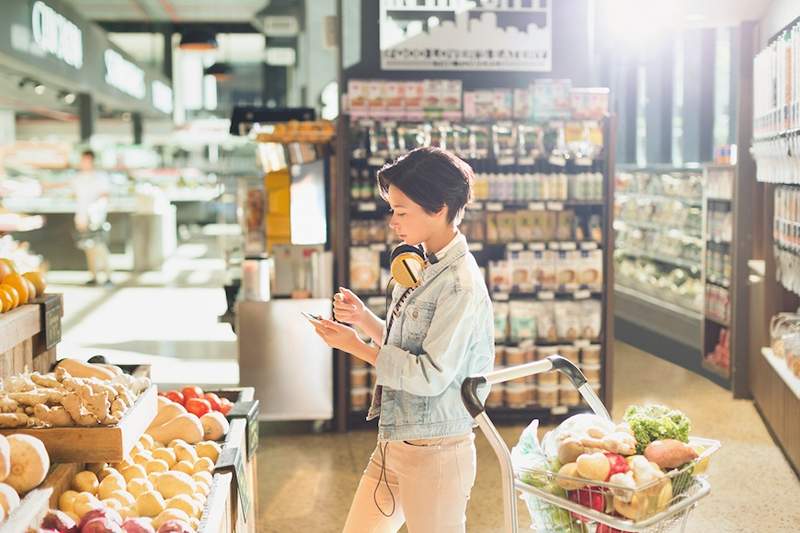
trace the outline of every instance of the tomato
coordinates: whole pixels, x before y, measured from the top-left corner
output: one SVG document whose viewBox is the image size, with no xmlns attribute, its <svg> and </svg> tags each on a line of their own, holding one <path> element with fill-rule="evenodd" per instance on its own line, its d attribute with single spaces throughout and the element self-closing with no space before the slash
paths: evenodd
<svg viewBox="0 0 800 533">
<path fill-rule="evenodd" d="M 203 393 L 202 389 L 196 386 L 187 386 L 182 389 L 182 393 L 184 397 L 186 402 L 193 398 L 203 398 Z"/>
<path fill-rule="evenodd" d="M 600 512 L 605 512 L 606 504 L 604 493 L 605 489 L 595 486 L 591 486 L 586 488 L 568 492 L 568 498 L 572 501 Z M 569 512 L 575 519 L 590 523 L 591 519 L 577 513 Z"/>
<path fill-rule="evenodd" d="M 595 532 L 596 533 L 627 533 L 623 531 L 609 526 L 604 524 L 598 524 L 597 528 Z"/>
<path fill-rule="evenodd" d="M 220 412 L 225 415 L 229 413 L 232 408 L 234 404 L 229 400 L 226 398 L 222 398 L 221 401 Z"/>
<path fill-rule="evenodd" d="M 201 417 L 211 411 L 211 405 L 209 401 L 202 398 L 191 398 L 186 401 L 185 406 L 188 412 L 192 413 L 199 417 Z"/>
<path fill-rule="evenodd" d="M 183 405 L 185 401 L 184 396 L 180 391 L 172 390 L 165 393 L 165 397 L 178 404 Z"/>
<path fill-rule="evenodd" d="M 603 453 L 609 461 L 610 467 L 609 473 L 606 481 L 619 472 L 623 474 L 628 472 L 630 468 L 625 457 L 621 456 L 621 455 L 608 452 Z"/>
<path fill-rule="evenodd" d="M 221 405 L 222 403 L 220 398 L 217 394 L 213 393 L 205 393 L 204 398 L 210 403 L 211 407 L 214 411 L 221 411 Z"/>
</svg>

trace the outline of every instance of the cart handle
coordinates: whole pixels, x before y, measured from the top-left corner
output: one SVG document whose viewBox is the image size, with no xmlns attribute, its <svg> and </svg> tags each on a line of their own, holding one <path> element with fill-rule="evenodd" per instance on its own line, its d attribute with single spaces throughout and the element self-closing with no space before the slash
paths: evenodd
<svg viewBox="0 0 800 533">
<path fill-rule="evenodd" d="M 528 363 L 494 371 L 481 376 L 467 377 L 462 384 L 461 389 L 462 400 L 470 415 L 474 418 L 484 411 L 485 407 L 477 395 L 478 387 L 485 384 L 491 385 L 550 371 L 554 369 L 561 372 L 568 377 L 577 390 L 588 382 L 580 369 L 567 359 L 561 356 L 554 355 L 539 361 Z"/>
</svg>

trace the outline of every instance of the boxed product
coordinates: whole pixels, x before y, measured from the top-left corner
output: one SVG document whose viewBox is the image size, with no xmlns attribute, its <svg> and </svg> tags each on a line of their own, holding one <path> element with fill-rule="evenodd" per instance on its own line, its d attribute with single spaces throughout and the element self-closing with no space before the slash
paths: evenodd
<svg viewBox="0 0 800 533">
<path fill-rule="evenodd" d="M 405 120 L 421 120 L 423 116 L 424 83 L 421 81 L 405 81 L 401 82 L 403 86 L 404 110 Z"/>
<path fill-rule="evenodd" d="M 451 120 L 460 120 L 462 116 L 462 84 L 461 80 L 443 80 L 441 85 L 442 93 L 441 98 L 443 110 L 443 118 Z"/>
<path fill-rule="evenodd" d="M 532 113 L 531 104 L 531 97 L 530 90 L 527 88 L 520 89 L 518 88 L 513 90 L 513 117 L 516 119 L 526 120 L 531 118 Z"/>
<path fill-rule="evenodd" d="M 575 217 L 575 213 L 570 210 L 556 212 L 557 218 L 557 222 L 556 239 L 562 241 L 567 241 L 573 239 L 573 228 Z"/>
<path fill-rule="evenodd" d="M 491 118 L 498 120 L 508 120 L 512 118 L 513 104 L 511 91 L 507 89 L 495 89 L 493 92 L 493 110 L 494 112 Z"/>
<path fill-rule="evenodd" d="M 509 261 L 501 260 L 499 261 L 489 261 L 489 287 L 492 292 L 511 292 L 511 275 Z"/>
<path fill-rule="evenodd" d="M 570 94 L 571 86 L 571 81 L 564 79 L 559 80 L 547 79 L 535 80 L 531 88 L 533 115 L 538 120 L 558 119 L 569 118 L 571 114 L 571 98 Z"/>
<path fill-rule="evenodd" d="M 556 301 L 554 310 L 557 334 L 559 339 L 568 340 L 572 341 L 580 338 L 582 330 L 582 322 L 580 314 L 581 310 L 577 302 L 567 301 Z"/>
<path fill-rule="evenodd" d="M 535 256 L 533 251 L 522 250 L 509 252 L 509 261 L 511 270 L 512 286 L 514 291 L 519 292 L 532 292 L 536 286 L 535 274 L 534 270 Z"/>
<path fill-rule="evenodd" d="M 348 80 L 348 103 L 351 116 L 356 117 L 363 117 L 368 115 L 369 107 L 369 97 L 368 82 L 365 80 Z"/>
<path fill-rule="evenodd" d="M 546 290 L 555 290 L 557 287 L 557 275 L 556 271 L 557 251 L 549 250 L 534 251 L 534 270 L 536 282 L 539 288 Z"/>
<path fill-rule="evenodd" d="M 536 334 L 536 338 L 541 341 L 548 342 L 555 342 L 558 338 L 558 334 L 555 321 L 554 310 L 554 302 L 540 302 L 532 302 L 532 305 L 537 329 Z M 538 353 L 538 358 L 542 360 L 544 352 L 543 348 L 539 348 Z M 546 355 L 552 355 L 556 353 L 556 349 L 553 352 Z"/>
<path fill-rule="evenodd" d="M 377 291 L 381 277 L 380 257 L 378 252 L 369 248 L 361 247 L 352 247 L 350 250 L 350 276 L 351 288 L 355 291 Z"/>
<path fill-rule="evenodd" d="M 609 88 L 573 88 L 570 92 L 570 97 L 573 117 L 579 119 L 601 119 L 609 113 Z"/>
<path fill-rule="evenodd" d="M 536 337 L 535 302 L 523 301 L 512 301 L 510 304 L 510 312 L 509 316 L 510 328 L 510 337 L 512 341 L 519 341 L 527 339 L 533 339 Z M 506 354 L 508 360 L 508 350 Z"/>
<path fill-rule="evenodd" d="M 386 81 L 384 87 L 385 106 L 387 118 L 399 119 L 404 117 L 405 110 L 404 106 L 405 102 L 404 94 L 405 86 L 404 82 L 400 81 Z"/>
<path fill-rule="evenodd" d="M 579 264 L 580 264 L 581 252 L 576 250 L 566 251 L 562 251 L 557 252 L 558 256 L 556 263 L 556 275 L 558 287 L 567 290 L 577 287 L 577 280 Z"/>
<path fill-rule="evenodd" d="M 494 314 L 494 329 L 495 343 L 502 343 L 506 341 L 508 337 L 509 323 L 509 303 L 505 302 L 499 302 L 495 301 L 492 303 Z"/>
<path fill-rule="evenodd" d="M 487 120 L 493 118 L 494 94 L 492 90 L 482 90 L 480 91 L 468 91 L 464 93 L 464 119 Z"/>
<path fill-rule="evenodd" d="M 516 220 L 515 233 L 516 239 L 522 242 L 528 242 L 541 239 L 537 237 L 537 212 L 525 210 L 521 210 L 516 213 Z"/>
<path fill-rule="evenodd" d="M 602 305 L 600 301 L 596 300 L 587 300 L 577 303 L 580 307 L 580 322 L 581 326 L 580 335 L 581 338 L 593 340 L 600 336 L 602 325 Z"/>
<path fill-rule="evenodd" d="M 497 222 L 498 238 L 499 242 L 513 242 L 516 236 L 516 214 L 513 212 L 501 212 L 496 215 Z"/>
<path fill-rule="evenodd" d="M 367 83 L 369 115 L 372 117 L 382 117 L 386 116 L 386 102 L 384 94 L 384 87 L 386 82 L 382 80 L 369 80 Z"/>
<path fill-rule="evenodd" d="M 602 284 L 603 267 L 602 260 L 602 250 L 589 250 L 581 252 L 581 258 L 578 273 L 578 283 L 591 289 L 599 289 Z"/>
<path fill-rule="evenodd" d="M 495 243 L 500 242 L 499 235 L 499 231 L 497 221 L 497 215 L 494 213 L 486 213 L 486 238 L 487 242 L 491 243 Z"/>
</svg>

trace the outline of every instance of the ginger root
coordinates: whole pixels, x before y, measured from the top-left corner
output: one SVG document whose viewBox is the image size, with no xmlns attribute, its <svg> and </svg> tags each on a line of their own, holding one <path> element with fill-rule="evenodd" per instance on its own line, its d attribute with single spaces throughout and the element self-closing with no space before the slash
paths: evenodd
<svg viewBox="0 0 800 533">
<path fill-rule="evenodd" d="M 56 378 L 51 375 L 43 375 L 35 372 L 30 375 L 31 381 L 40 387 L 49 388 L 61 388 L 61 384 Z"/>
<path fill-rule="evenodd" d="M 0 428 L 9 428 L 26 427 L 28 423 L 28 417 L 26 414 L 16 413 L 4 413 L 0 415 Z"/>
<path fill-rule="evenodd" d="M 71 392 L 66 395 L 62 401 L 63 406 L 69 414 L 75 424 L 86 427 L 97 425 L 97 419 L 90 413 L 86 411 L 83 407 L 81 399 L 78 393 L 74 392 Z"/>
<path fill-rule="evenodd" d="M 38 419 L 45 425 L 49 427 L 68 427 L 73 425 L 73 420 L 67 411 L 63 406 L 49 407 L 40 403 L 39 405 L 34 406 L 34 416 Z"/>
<path fill-rule="evenodd" d="M 5 396 L 0 399 L 0 412 L 5 413 L 12 413 L 16 411 L 19 407 L 18 403 L 14 400 Z"/>
</svg>

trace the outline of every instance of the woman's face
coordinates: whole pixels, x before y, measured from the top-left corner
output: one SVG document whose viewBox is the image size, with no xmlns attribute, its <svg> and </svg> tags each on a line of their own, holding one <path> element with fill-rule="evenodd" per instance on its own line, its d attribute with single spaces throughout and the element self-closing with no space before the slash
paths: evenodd
<svg viewBox="0 0 800 533">
<path fill-rule="evenodd" d="M 389 224 L 390 227 L 402 241 L 410 245 L 416 246 L 428 240 L 430 236 L 447 227 L 447 207 L 443 207 L 438 213 L 432 214 L 428 213 L 418 204 L 413 201 L 394 185 L 390 185 L 387 192 L 387 199 L 392 212 Z"/>
</svg>

